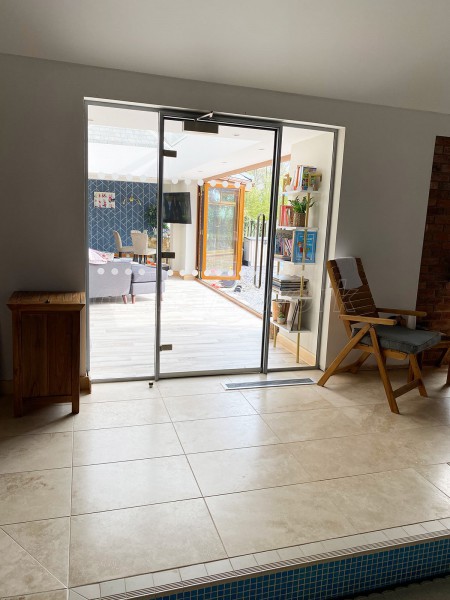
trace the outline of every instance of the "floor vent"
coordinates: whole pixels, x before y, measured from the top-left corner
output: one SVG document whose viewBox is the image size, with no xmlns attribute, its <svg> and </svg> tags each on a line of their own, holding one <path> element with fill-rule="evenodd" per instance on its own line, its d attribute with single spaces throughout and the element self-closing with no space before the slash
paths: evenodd
<svg viewBox="0 0 450 600">
<path fill-rule="evenodd" d="M 253 389 L 254 388 L 266 388 L 290 386 L 308 385 L 312 385 L 317 383 L 310 378 L 298 378 L 294 379 L 267 380 L 255 381 L 249 381 L 233 383 L 223 383 L 223 386 L 228 390 Z"/>
</svg>

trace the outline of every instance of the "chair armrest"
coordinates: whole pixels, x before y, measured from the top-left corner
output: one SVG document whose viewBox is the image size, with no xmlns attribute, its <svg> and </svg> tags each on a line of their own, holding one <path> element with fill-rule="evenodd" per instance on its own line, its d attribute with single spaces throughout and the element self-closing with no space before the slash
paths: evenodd
<svg viewBox="0 0 450 600">
<path fill-rule="evenodd" d="M 339 315 L 342 320 L 356 322 L 367 323 L 375 325 L 386 325 L 393 326 L 397 324 L 396 320 L 392 319 L 373 317 L 369 317 L 354 315 L 356 316 L 350 315 Z"/>
<path fill-rule="evenodd" d="M 390 313 L 400 315 L 413 316 L 420 317 L 424 317 L 428 314 L 424 311 L 420 311 L 401 309 L 379 308 L 378 308 L 377 307 L 377 311 L 383 313 Z"/>
</svg>

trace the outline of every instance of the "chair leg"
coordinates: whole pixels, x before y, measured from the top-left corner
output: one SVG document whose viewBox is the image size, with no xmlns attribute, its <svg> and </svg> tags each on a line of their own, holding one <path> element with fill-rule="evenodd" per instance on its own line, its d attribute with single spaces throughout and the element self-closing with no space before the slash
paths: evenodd
<svg viewBox="0 0 450 600">
<path fill-rule="evenodd" d="M 415 378 L 418 382 L 418 387 L 420 395 L 424 397 L 428 397 L 428 396 L 423 380 L 422 375 L 416 355 L 410 353 L 409 358 L 410 366 L 413 372 Z"/>
<path fill-rule="evenodd" d="M 344 348 L 340 352 L 335 359 L 324 373 L 317 383 L 320 386 L 324 386 L 327 381 L 334 373 L 337 369 L 341 363 L 351 351 L 354 347 L 354 346 L 358 344 L 362 337 L 364 337 L 370 328 L 370 325 L 366 325 L 361 329 L 355 337 L 351 338 Z"/>
<path fill-rule="evenodd" d="M 387 373 L 386 367 L 385 358 L 381 351 L 378 341 L 378 339 L 375 331 L 372 327 L 370 330 L 370 335 L 372 340 L 372 344 L 375 351 L 374 353 L 377 363 L 381 378 L 385 391 L 390 408 L 392 413 L 399 414 L 398 406 L 395 398 L 393 389 Z"/>
</svg>

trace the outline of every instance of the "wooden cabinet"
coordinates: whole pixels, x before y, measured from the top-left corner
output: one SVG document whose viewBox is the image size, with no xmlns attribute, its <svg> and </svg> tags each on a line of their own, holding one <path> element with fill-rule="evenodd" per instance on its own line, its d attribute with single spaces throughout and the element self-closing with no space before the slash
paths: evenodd
<svg viewBox="0 0 450 600">
<path fill-rule="evenodd" d="M 13 324 L 14 383 L 14 416 L 23 416 L 24 403 L 37 404 L 45 404 L 55 402 L 71 402 L 73 413 L 79 413 L 80 349 L 80 314 L 85 305 L 85 293 L 25 292 L 14 292 L 7 303 L 12 312 Z"/>
</svg>

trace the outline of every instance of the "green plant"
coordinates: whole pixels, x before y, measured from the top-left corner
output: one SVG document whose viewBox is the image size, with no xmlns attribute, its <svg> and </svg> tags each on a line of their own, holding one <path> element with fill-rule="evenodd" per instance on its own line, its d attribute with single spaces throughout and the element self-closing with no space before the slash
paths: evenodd
<svg viewBox="0 0 450 600">
<path fill-rule="evenodd" d="M 316 201 L 311 198 L 308 199 L 308 196 L 304 196 L 301 201 L 299 196 L 295 197 L 297 198 L 289 201 L 295 213 L 305 214 L 308 208 L 310 208 L 314 205 Z"/>
<path fill-rule="evenodd" d="M 152 229 L 156 230 L 157 226 L 157 208 L 155 204 L 151 204 L 144 213 L 144 217 L 148 228 L 152 228 Z M 163 223 L 163 231 L 169 230 L 169 226 L 167 223 Z"/>
</svg>

